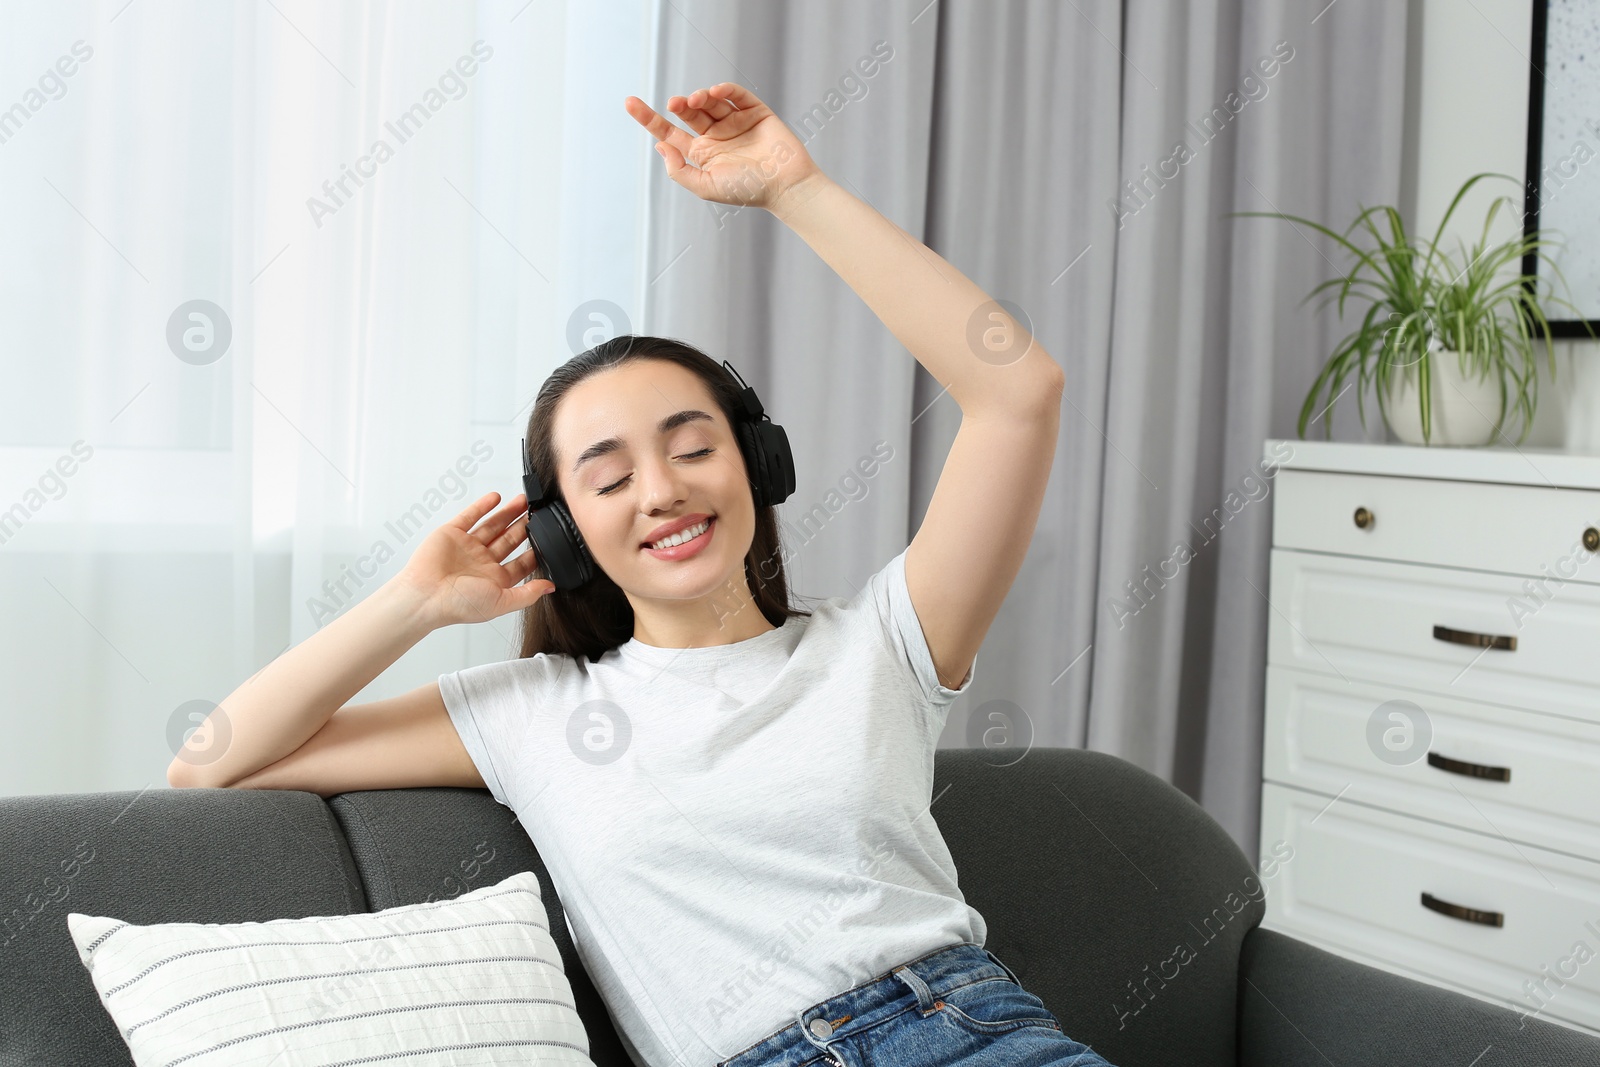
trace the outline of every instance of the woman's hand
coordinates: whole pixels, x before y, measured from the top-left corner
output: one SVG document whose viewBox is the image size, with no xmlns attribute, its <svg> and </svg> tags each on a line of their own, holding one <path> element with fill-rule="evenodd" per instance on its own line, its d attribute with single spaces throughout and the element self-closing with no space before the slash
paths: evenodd
<svg viewBox="0 0 1600 1067">
<path fill-rule="evenodd" d="M 734 83 L 725 82 L 687 95 L 669 97 L 667 109 L 681 118 L 697 136 L 693 136 L 660 115 L 635 96 L 625 98 L 625 109 L 657 139 L 657 150 L 664 160 L 669 178 L 703 199 L 726 204 L 753 205 L 771 210 L 798 187 L 822 174 L 788 126 L 750 91 Z"/>
<path fill-rule="evenodd" d="M 423 613 L 435 629 L 455 623 L 482 622 L 527 607 L 555 589 L 554 582 L 535 578 L 519 586 L 533 571 L 538 562 L 532 547 L 507 563 L 501 562 L 527 538 L 526 493 L 520 493 L 486 520 L 478 523 L 499 498 L 498 492 L 486 494 L 448 522 L 428 534 L 394 580 L 407 587 L 421 599 Z"/>
</svg>

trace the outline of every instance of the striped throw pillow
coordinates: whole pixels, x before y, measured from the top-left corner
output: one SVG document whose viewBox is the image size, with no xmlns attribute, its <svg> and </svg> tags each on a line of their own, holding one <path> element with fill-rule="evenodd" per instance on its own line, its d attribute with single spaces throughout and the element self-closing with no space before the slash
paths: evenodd
<svg viewBox="0 0 1600 1067">
<path fill-rule="evenodd" d="M 372 913 L 226 924 L 170 923 L 140 926 L 105 917 L 70 912 L 67 923 L 81 960 L 138 1067 L 215 1067 L 241 1065 L 323 1067 L 372 1063 L 424 1063 L 431 1066 L 501 1062 L 590 1067 L 589 1044 L 547 922 L 536 875 L 526 871 L 449 900 L 396 907 Z"/>
</svg>

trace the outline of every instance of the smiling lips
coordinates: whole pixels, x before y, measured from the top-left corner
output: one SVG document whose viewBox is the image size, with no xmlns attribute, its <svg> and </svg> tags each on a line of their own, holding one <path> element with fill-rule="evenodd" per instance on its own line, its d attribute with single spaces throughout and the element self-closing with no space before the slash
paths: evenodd
<svg viewBox="0 0 1600 1067">
<path fill-rule="evenodd" d="M 702 520 L 693 525 L 659 540 L 650 545 L 650 547 L 661 548 L 669 548 L 690 540 L 704 532 L 709 526 L 709 520 Z"/>
<path fill-rule="evenodd" d="M 659 559 L 671 561 L 685 559 L 697 554 L 710 542 L 715 525 L 715 517 L 711 517 L 653 544 L 660 545 L 664 543 L 667 547 L 655 547 L 651 544 L 644 545 L 641 550 L 646 552 Z"/>
</svg>

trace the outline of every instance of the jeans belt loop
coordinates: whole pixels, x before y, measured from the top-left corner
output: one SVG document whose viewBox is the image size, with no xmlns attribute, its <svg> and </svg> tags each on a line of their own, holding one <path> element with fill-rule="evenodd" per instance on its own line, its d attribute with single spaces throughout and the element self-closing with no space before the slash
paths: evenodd
<svg viewBox="0 0 1600 1067">
<path fill-rule="evenodd" d="M 1010 967 L 1001 960 L 991 951 L 986 948 L 983 950 L 990 960 L 1000 967 L 1010 977 L 1011 981 L 1020 987 L 1022 984 Z"/>
<path fill-rule="evenodd" d="M 925 1016 L 935 1009 L 935 1000 L 926 982 L 906 965 L 894 969 L 893 974 L 900 979 L 913 990 L 917 998 L 919 1011 Z"/>
</svg>

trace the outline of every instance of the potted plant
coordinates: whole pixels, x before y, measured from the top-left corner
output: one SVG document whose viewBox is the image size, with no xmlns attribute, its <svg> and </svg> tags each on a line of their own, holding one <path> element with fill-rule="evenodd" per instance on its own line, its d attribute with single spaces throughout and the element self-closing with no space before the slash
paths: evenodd
<svg viewBox="0 0 1600 1067">
<path fill-rule="evenodd" d="M 1307 219 L 1276 212 L 1238 212 L 1233 215 L 1280 218 L 1311 227 L 1335 240 L 1356 259 L 1348 274 L 1320 283 L 1304 300 L 1336 285 L 1340 318 L 1351 294 L 1370 304 L 1358 328 L 1336 345 L 1304 401 L 1297 426 L 1301 439 L 1315 414 L 1330 410 L 1356 374 L 1358 409 L 1365 429 L 1364 395 L 1372 385 L 1387 426 L 1406 444 L 1479 446 L 1501 437 L 1508 418 L 1521 416 L 1520 444 L 1531 428 L 1537 397 L 1536 345 L 1542 339 L 1553 377 L 1556 363 L 1543 304 L 1573 305 L 1552 295 L 1540 295 L 1538 276 L 1502 272 L 1531 252 L 1547 262 L 1566 288 L 1565 278 L 1543 247 L 1552 243 L 1541 230 L 1489 245 L 1489 232 L 1500 206 L 1513 204 L 1509 195 L 1496 198 L 1488 209 L 1481 238 L 1470 251 L 1461 246 L 1459 261 L 1438 245 L 1448 221 L 1467 191 L 1483 177 L 1513 178 L 1488 172 L 1472 175 L 1457 192 L 1429 242 L 1408 235 L 1398 210 L 1382 205 L 1362 210 L 1343 235 Z M 1362 226 L 1376 247 L 1364 250 L 1348 238 Z M 1373 218 L 1380 212 L 1387 223 L 1387 236 Z M 1331 437 L 1331 417 L 1324 422 L 1325 437 Z"/>
</svg>

